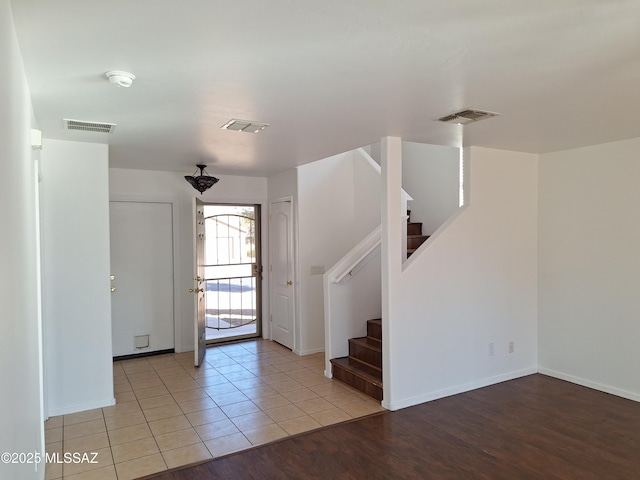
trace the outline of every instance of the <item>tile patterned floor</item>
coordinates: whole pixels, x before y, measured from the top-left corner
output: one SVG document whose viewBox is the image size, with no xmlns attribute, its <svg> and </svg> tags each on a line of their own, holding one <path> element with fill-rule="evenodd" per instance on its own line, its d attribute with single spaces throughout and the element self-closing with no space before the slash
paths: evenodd
<svg viewBox="0 0 640 480">
<path fill-rule="evenodd" d="M 213 458 L 309 430 L 377 412 L 382 410 L 378 402 L 343 384 L 323 377 L 324 353 L 301 357 L 273 342 L 262 339 L 246 342 L 208 348 L 204 365 L 197 369 L 193 367 L 193 353 L 169 354 L 115 362 L 114 367 L 114 385 L 117 402 L 115 406 L 51 418 L 45 424 L 47 451 L 62 456 L 66 453 L 98 452 L 97 463 L 58 463 L 46 465 L 46 479 L 85 480 L 128 480 L 182 465 Z"/>
</svg>

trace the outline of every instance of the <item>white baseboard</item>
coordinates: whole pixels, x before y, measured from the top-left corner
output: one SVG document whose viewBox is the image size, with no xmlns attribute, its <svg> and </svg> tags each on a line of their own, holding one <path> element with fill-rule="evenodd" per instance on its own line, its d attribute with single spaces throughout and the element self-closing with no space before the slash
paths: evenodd
<svg viewBox="0 0 640 480">
<path fill-rule="evenodd" d="M 537 373 L 538 369 L 534 367 L 524 369 L 499 375 L 482 379 L 468 383 L 447 388 L 396 401 L 388 402 L 384 399 L 381 404 L 385 408 L 393 411 L 446 397 L 488 386 L 521 377 Z"/>
<path fill-rule="evenodd" d="M 115 397 L 110 399 L 98 402 L 94 402 L 86 404 L 76 405 L 68 407 L 56 409 L 50 409 L 48 413 L 49 417 L 71 414 L 94 409 L 107 407 L 111 406 L 116 405 L 116 401 Z"/>
<path fill-rule="evenodd" d="M 585 379 L 561 372 L 541 367 L 539 367 L 538 372 L 542 374 L 563 380 L 600 391 L 638 402 L 640 402 L 640 393 L 636 393 L 625 390 L 619 388 Z"/>
<path fill-rule="evenodd" d="M 325 351 L 324 347 L 320 347 L 320 348 L 301 351 L 294 350 L 296 351 L 293 352 L 300 356 L 304 356 L 312 354 L 324 352 Z"/>
</svg>

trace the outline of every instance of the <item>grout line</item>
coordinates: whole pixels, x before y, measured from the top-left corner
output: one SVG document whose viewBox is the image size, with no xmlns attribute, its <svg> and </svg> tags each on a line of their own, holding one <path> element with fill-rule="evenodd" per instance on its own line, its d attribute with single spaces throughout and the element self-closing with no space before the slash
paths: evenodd
<svg viewBox="0 0 640 480">
<path fill-rule="evenodd" d="M 272 386 L 293 381 L 302 386 L 293 390 L 306 390 L 318 395 L 307 400 L 299 400 L 297 404 L 311 400 L 322 399 L 329 403 L 332 407 L 320 411 L 307 413 L 303 410 L 304 415 L 295 418 L 309 420 L 319 423 L 312 415 L 335 409 L 349 417 L 349 421 L 357 418 L 326 398 L 337 393 L 348 393 L 356 397 L 350 404 L 359 403 L 366 403 L 370 400 L 362 394 L 345 385 L 332 382 L 308 386 L 303 385 L 294 378 L 287 374 L 291 372 L 300 372 L 306 370 L 308 375 L 322 375 L 321 371 L 315 371 L 315 369 L 323 369 L 324 361 L 318 354 L 302 357 L 298 357 L 282 347 L 266 344 L 267 340 L 255 340 L 244 343 L 222 345 L 210 348 L 206 354 L 210 357 L 205 359 L 206 370 L 210 369 L 215 371 L 214 375 L 221 375 L 225 382 L 217 385 L 228 383 L 233 386 L 235 390 L 229 393 L 239 392 L 249 400 L 257 410 L 249 413 L 264 413 L 274 422 L 267 425 L 263 425 L 255 428 L 268 427 L 274 425 L 285 431 L 285 436 L 276 440 L 293 436 L 280 424 L 293 419 L 287 419 L 277 422 L 267 414 L 265 410 L 271 410 L 278 407 L 267 408 L 263 409 L 254 402 L 258 397 L 253 399 L 246 396 L 244 391 L 252 388 L 269 387 L 273 389 L 275 393 L 269 396 L 281 396 L 288 402 L 283 406 L 301 408 L 284 395 L 290 391 L 279 391 Z M 196 384 L 196 388 L 184 390 L 185 391 L 200 389 L 206 396 L 192 399 L 183 399 L 182 403 L 201 398 L 209 400 L 225 415 L 225 419 L 232 423 L 237 430 L 252 448 L 271 442 L 259 442 L 255 444 L 246 436 L 247 427 L 244 431 L 236 426 L 232 419 L 237 417 L 230 417 L 223 409 L 226 405 L 218 405 L 207 389 L 215 390 L 216 385 L 203 386 L 197 381 L 208 377 L 195 377 L 191 374 L 195 372 L 191 363 L 192 355 L 189 351 L 190 355 L 172 354 L 161 355 L 121 361 L 117 374 L 114 371 L 114 378 L 124 376 L 126 380 L 126 385 L 131 389 L 121 393 L 131 392 L 138 408 L 142 414 L 157 449 L 160 454 L 166 469 L 168 468 L 164 455 L 150 426 L 150 422 L 139 401 L 148 398 L 153 398 L 164 395 L 169 395 L 181 414 L 165 418 L 158 419 L 158 421 L 167 420 L 171 418 L 184 417 L 201 442 L 213 458 L 229 455 L 225 454 L 216 456 L 206 444 L 203 438 L 196 428 L 205 424 L 194 426 L 184 410 L 174 395 L 184 391 L 171 392 L 168 386 L 183 382 L 171 382 L 167 385 L 160 374 L 163 370 L 178 368 L 183 370 L 176 375 L 167 375 L 166 379 L 178 376 L 185 375 L 185 382 L 192 381 Z M 129 377 L 135 375 L 153 372 L 154 378 L 158 378 L 166 393 L 139 399 Z M 235 382 L 241 382 L 245 380 L 259 379 L 273 375 L 284 375 L 279 382 L 268 383 L 261 381 L 255 386 L 242 389 L 231 379 L 234 373 L 244 372 L 249 372 L 251 376 L 235 380 Z M 106 417 L 102 409 L 102 419 L 113 462 L 113 466 L 117 479 L 117 472 L 110 432 L 114 431 L 107 428 Z M 336 385 L 340 387 L 337 392 L 332 391 L 322 396 L 311 389 L 322 385 Z M 249 370 L 242 364 L 247 361 L 258 364 L 254 371 Z M 241 370 L 226 371 L 226 374 L 221 372 L 214 366 L 216 363 L 221 370 L 229 370 L 225 367 L 239 366 Z M 65 425 L 63 418 L 62 427 L 62 451 L 65 451 L 64 429 Z M 267 370 L 274 373 L 260 374 L 255 370 Z M 288 364 L 289 368 L 282 370 L 277 366 Z M 245 345 L 254 345 L 256 348 L 249 349 L 245 348 Z M 189 413 L 196 413 L 209 409 L 205 409 Z M 161 408 L 169 405 L 162 405 L 154 408 Z M 144 456 L 126 460 L 132 461 Z M 237 358 L 244 358 L 244 360 L 234 360 Z M 375 401 L 371 399 L 371 404 L 374 405 Z M 226 435 L 216 438 L 223 438 L 230 435 Z M 261 344 L 266 348 L 258 348 Z M 253 357 L 250 361 L 245 357 Z M 145 364 L 151 369 L 146 369 Z M 127 368 L 132 371 L 127 373 Z M 64 470 L 62 479 L 64 480 Z"/>
</svg>

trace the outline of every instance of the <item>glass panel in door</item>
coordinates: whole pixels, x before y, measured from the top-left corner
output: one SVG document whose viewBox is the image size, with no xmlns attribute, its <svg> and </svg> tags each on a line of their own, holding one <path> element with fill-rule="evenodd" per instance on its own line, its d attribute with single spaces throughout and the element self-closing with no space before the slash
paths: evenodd
<svg viewBox="0 0 640 480">
<path fill-rule="evenodd" d="M 260 318 L 259 297 L 260 284 L 259 279 L 259 249 L 257 242 L 259 227 L 256 222 L 258 215 L 258 205 L 205 205 L 205 267 L 206 303 L 206 337 L 208 343 L 254 337 L 259 335 Z"/>
</svg>

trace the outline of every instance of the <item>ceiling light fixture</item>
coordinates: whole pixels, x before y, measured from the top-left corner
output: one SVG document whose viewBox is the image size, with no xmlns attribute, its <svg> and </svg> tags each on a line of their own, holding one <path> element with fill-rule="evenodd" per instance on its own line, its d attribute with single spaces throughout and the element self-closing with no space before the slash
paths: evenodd
<svg viewBox="0 0 640 480">
<path fill-rule="evenodd" d="M 108 79 L 110 83 L 118 87 L 127 88 L 132 85 L 133 81 L 136 77 L 132 74 L 128 72 L 122 71 L 109 71 L 104 74 Z"/>
<path fill-rule="evenodd" d="M 202 193 L 210 188 L 219 181 L 219 179 L 208 174 L 205 175 L 204 171 L 207 165 L 199 165 L 201 164 L 195 166 L 200 169 L 200 175 L 196 176 L 197 171 L 191 176 L 184 176 L 185 180 L 190 184 L 197 190 L 202 194 Z"/>
<path fill-rule="evenodd" d="M 220 127 L 222 129 L 236 131 L 241 131 L 247 133 L 257 133 L 269 126 L 269 124 L 243 120 L 233 119 L 224 125 Z"/>
</svg>

